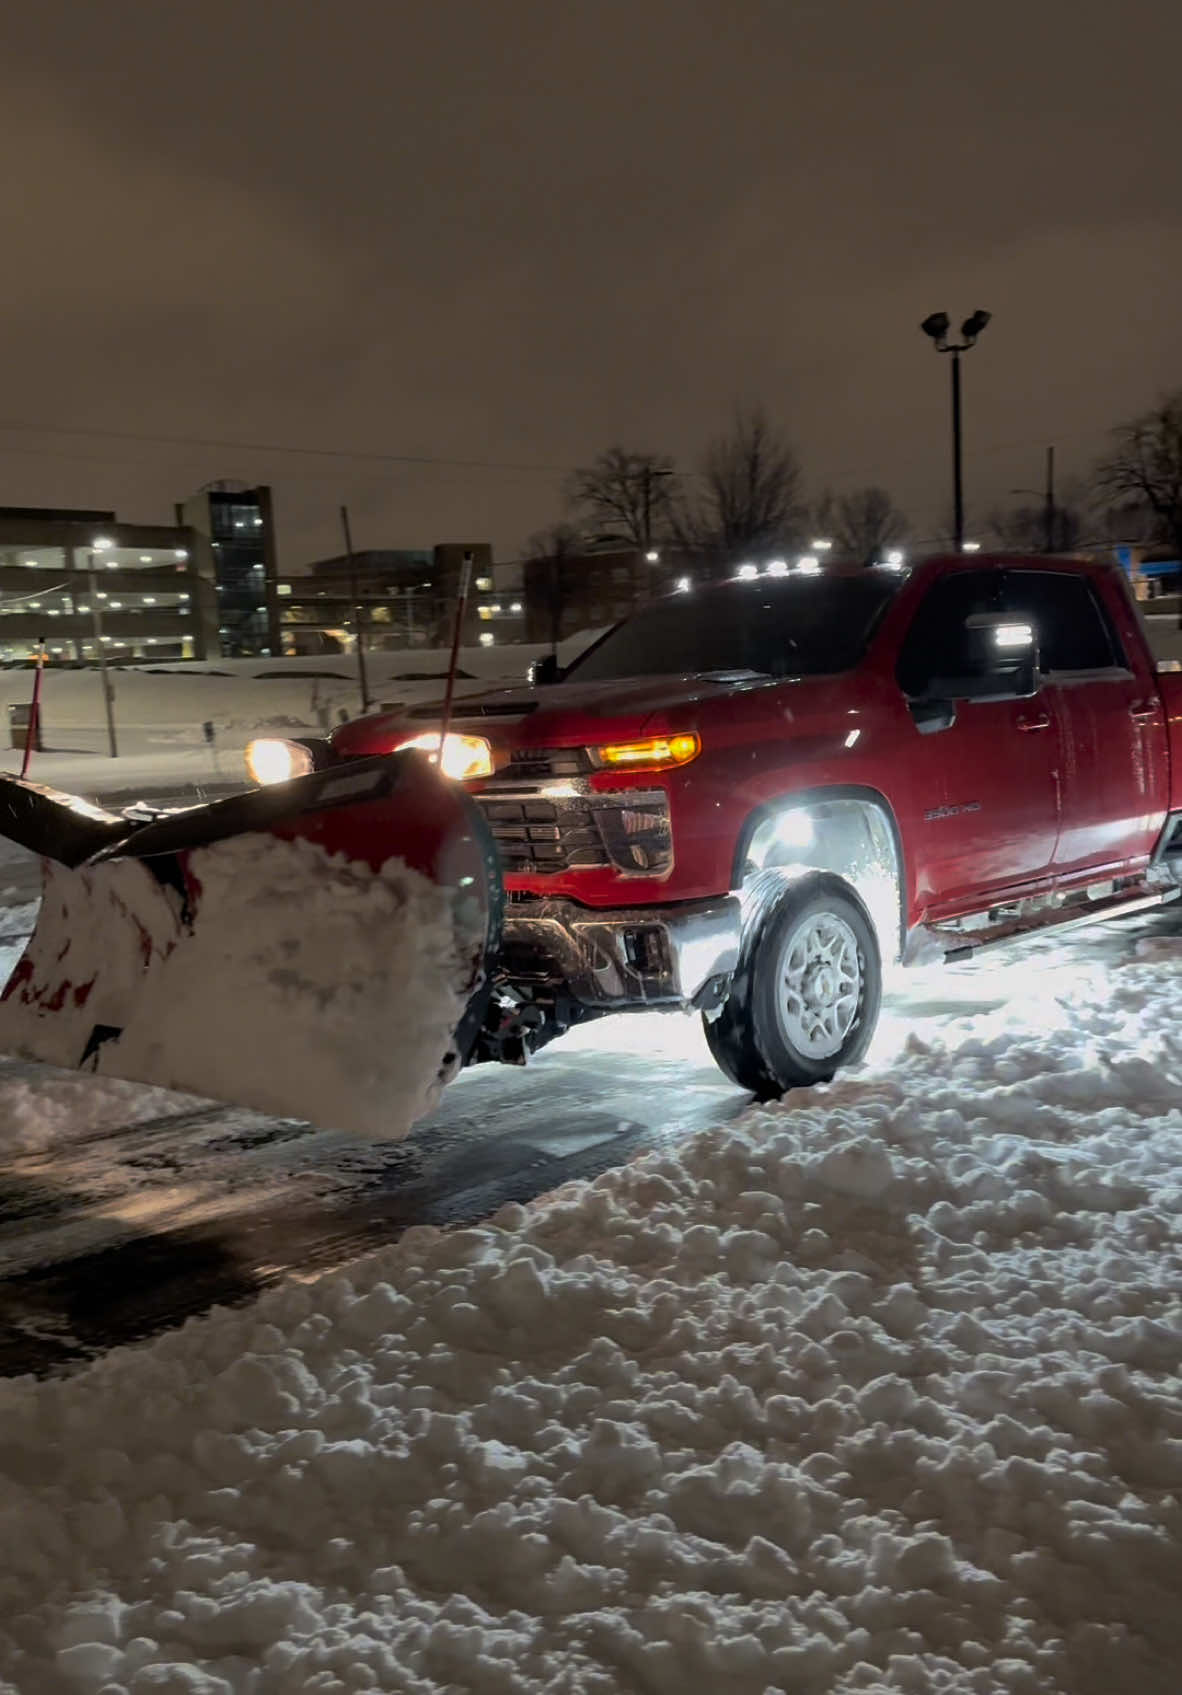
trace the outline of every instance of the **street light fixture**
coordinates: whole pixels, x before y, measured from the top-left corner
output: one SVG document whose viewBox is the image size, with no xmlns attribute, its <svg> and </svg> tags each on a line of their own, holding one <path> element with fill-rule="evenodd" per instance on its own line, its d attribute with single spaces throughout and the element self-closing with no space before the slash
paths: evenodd
<svg viewBox="0 0 1182 1695">
<path fill-rule="evenodd" d="M 991 314 L 979 308 L 962 322 L 959 342 L 948 341 L 951 322 L 947 313 L 932 313 L 920 323 L 921 331 L 931 339 L 937 352 L 952 354 L 952 415 L 955 547 L 958 553 L 964 551 L 964 525 L 962 457 L 960 355 L 972 347 L 990 321 Z"/>
</svg>

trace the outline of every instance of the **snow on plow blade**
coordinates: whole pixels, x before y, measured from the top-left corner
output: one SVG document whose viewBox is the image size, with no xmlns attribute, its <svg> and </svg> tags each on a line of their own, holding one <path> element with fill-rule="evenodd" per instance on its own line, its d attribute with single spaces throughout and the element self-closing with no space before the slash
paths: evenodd
<svg viewBox="0 0 1182 1695">
<path fill-rule="evenodd" d="M 0 999 L 0 1048 L 42 1061 L 182 1090 L 366 1136 L 402 1136 L 430 1105 L 440 1084 L 463 1063 L 482 1019 L 500 933 L 502 895 L 495 848 L 476 805 L 418 753 L 400 753 L 351 763 L 210 804 L 153 816 L 118 816 L 16 778 L 0 778 L 0 832 L 43 856 L 44 892 L 36 928 Z"/>
</svg>

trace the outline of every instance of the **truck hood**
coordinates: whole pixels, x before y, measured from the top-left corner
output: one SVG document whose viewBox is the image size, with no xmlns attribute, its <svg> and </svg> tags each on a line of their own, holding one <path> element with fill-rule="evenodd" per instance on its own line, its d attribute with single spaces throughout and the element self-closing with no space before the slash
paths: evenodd
<svg viewBox="0 0 1182 1695">
<path fill-rule="evenodd" d="M 671 715 L 719 698 L 766 688 L 782 681 L 746 672 L 684 676 L 664 675 L 582 684 L 575 681 L 537 688 L 512 686 L 458 698 L 453 705 L 452 728 L 518 744 L 560 745 L 581 739 L 587 722 L 630 720 L 625 733 L 643 733 L 650 723 L 655 730 Z M 443 701 L 438 702 L 356 720 L 337 728 L 330 739 L 336 751 L 347 758 L 389 750 L 406 739 L 439 726 Z"/>
</svg>

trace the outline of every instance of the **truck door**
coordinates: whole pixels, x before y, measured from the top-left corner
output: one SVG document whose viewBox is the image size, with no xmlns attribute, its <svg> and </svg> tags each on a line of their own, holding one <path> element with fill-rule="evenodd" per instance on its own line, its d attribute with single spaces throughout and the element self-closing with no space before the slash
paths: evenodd
<svg viewBox="0 0 1182 1695">
<path fill-rule="evenodd" d="M 1050 875 L 1058 832 L 1058 774 L 1059 732 L 1056 704 L 1045 689 L 1032 698 L 949 702 L 948 721 L 925 711 L 920 704 L 942 690 L 941 678 L 970 676 L 983 669 L 982 649 L 967 621 L 971 618 L 1005 613 L 1000 570 L 953 570 L 933 582 L 917 609 L 900 649 L 895 676 L 911 708 L 900 754 L 904 765 L 916 901 L 931 919 L 968 912 Z"/>
<path fill-rule="evenodd" d="M 1128 655 L 1091 579 L 1079 570 L 1007 568 L 1004 591 L 1007 611 L 1034 624 L 1040 645 L 1040 663 L 1061 729 L 1061 820 L 1054 867 L 1061 875 L 1086 870 L 1114 874 L 1130 870 L 1150 856 L 1164 808 L 1167 756 L 1165 716 L 1156 683 L 1143 654 Z"/>
</svg>

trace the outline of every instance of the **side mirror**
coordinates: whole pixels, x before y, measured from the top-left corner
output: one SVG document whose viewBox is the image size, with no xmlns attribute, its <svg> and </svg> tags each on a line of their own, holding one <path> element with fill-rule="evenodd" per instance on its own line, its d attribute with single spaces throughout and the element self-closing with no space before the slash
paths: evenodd
<svg viewBox="0 0 1182 1695">
<path fill-rule="evenodd" d="M 994 700 L 1029 699 L 1038 694 L 1041 684 L 1036 655 L 1024 657 L 1004 668 L 976 677 L 964 679 L 962 687 L 956 691 L 954 698 L 967 702 L 982 702 Z"/>
<path fill-rule="evenodd" d="M 551 653 L 541 657 L 532 662 L 528 669 L 528 679 L 531 685 L 537 687 L 555 684 L 560 681 L 563 673 L 555 654 Z"/>
<path fill-rule="evenodd" d="M 972 615 L 966 621 L 970 652 L 975 663 L 965 675 L 939 675 L 932 678 L 926 691 L 927 697 L 966 702 L 979 702 L 1030 698 L 1037 694 L 1041 685 L 1037 633 L 1031 622 L 1016 615 L 986 613 Z"/>
</svg>

